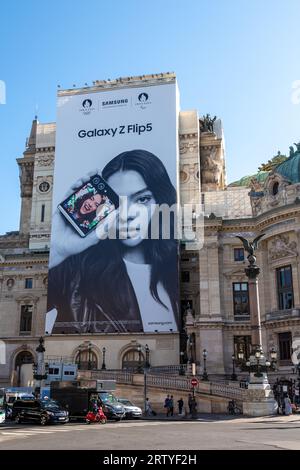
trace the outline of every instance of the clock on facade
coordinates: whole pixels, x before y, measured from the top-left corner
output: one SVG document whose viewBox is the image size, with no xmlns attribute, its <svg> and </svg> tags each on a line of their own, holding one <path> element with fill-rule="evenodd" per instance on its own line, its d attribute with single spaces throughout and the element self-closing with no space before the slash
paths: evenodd
<svg viewBox="0 0 300 470">
<path fill-rule="evenodd" d="M 42 181 L 44 182 L 40 183 L 39 188 L 40 192 L 47 192 L 49 190 L 50 186 L 50 184 L 46 181 Z"/>
</svg>

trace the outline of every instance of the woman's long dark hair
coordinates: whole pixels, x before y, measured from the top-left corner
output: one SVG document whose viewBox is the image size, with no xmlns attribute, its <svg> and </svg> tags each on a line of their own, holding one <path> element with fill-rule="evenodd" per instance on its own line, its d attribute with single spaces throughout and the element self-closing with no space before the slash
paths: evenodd
<svg viewBox="0 0 300 470">
<path fill-rule="evenodd" d="M 82 266 L 87 292 L 94 297 L 94 301 L 102 305 L 104 310 L 108 308 L 114 311 L 123 311 L 128 309 L 128 283 L 130 283 L 125 264 L 122 258 L 122 247 L 120 241 L 107 239 L 99 242 L 96 246 L 86 251 L 82 259 Z M 138 172 L 143 178 L 148 188 L 152 193 L 157 205 L 165 204 L 171 206 L 177 202 L 176 191 L 162 162 L 153 154 L 144 150 L 134 150 L 121 153 L 108 163 L 103 170 L 102 177 L 107 180 L 114 174 L 120 171 L 132 170 Z M 178 322 L 178 243 L 175 239 L 174 232 L 174 218 L 170 217 L 170 239 L 163 239 L 161 232 L 158 240 L 147 239 L 142 241 L 147 263 L 151 265 L 150 291 L 155 300 L 163 305 L 158 293 L 158 282 L 162 284 L 169 296 L 176 319 Z M 101 285 L 101 293 L 98 291 Z"/>
<path fill-rule="evenodd" d="M 92 222 L 93 220 L 96 216 L 96 210 L 92 211 L 89 213 L 85 214 L 81 214 L 80 210 L 83 204 L 86 200 L 91 198 L 93 196 L 89 193 L 85 193 L 81 198 L 77 199 L 74 205 L 74 210 L 78 215 L 77 221 L 81 224 L 85 221 Z"/>
</svg>

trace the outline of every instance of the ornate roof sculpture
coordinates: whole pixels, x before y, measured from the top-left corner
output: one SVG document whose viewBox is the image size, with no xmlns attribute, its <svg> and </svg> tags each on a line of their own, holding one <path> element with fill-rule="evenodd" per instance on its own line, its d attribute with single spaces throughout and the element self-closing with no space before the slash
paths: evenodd
<svg viewBox="0 0 300 470">
<path fill-rule="evenodd" d="M 293 146 L 290 146 L 290 154 L 288 158 L 277 166 L 274 170 L 274 173 L 280 174 L 282 176 L 287 179 L 290 183 L 294 184 L 300 182 L 300 142 L 294 144 L 296 147 L 296 151 Z"/>
</svg>

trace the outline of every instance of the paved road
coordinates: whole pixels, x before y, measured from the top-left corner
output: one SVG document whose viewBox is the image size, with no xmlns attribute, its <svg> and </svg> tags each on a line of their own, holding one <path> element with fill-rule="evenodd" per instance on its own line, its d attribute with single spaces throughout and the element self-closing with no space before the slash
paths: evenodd
<svg viewBox="0 0 300 470">
<path fill-rule="evenodd" d="M 209 416 L 192 421 L 156 420 L 126 421 L 101 425 L 97 424 L 91 425 L 72 423 L 64 425 L 53 425 L 42 427 L 38 425 L 25 424 L 19 425 L 12 424 L 0 425 L 0 449 L 14 450 L 21 449 L 68 449 L 123 450 L 135 449 L 158 450 L 169 449 L 173 450 L 206 449 L 233 449 L 266 450 L 279 449 L 300 450 L 300 416 L 295 415 L 290 417 L 246 418 L 240 417 L 233 419 L 226 417 L 219 417 Z"/>
</svg>

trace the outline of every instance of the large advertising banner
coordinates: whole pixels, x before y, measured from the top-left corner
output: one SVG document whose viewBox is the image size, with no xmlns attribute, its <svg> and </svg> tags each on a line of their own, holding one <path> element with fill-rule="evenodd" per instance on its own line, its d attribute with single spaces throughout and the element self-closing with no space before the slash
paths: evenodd
<svg viewBox="0 0 300 470">
<path fill-rule="evenodd" d="M 179 301 L 178 278 L 178 243 L 174 232 L 175 220 L 172 213 L 167 214 L 166 208 L 174 208 L 177 200 L 178 156 L 178 106 L 176 79 L 154 85 L 91 89 L 59 92 L 58 100 L 52 225 L 48 289 L 48 312 L 46 322 L 46 333 L 141 332 L 178 331 L 178 307 Z"/>
</svg>

